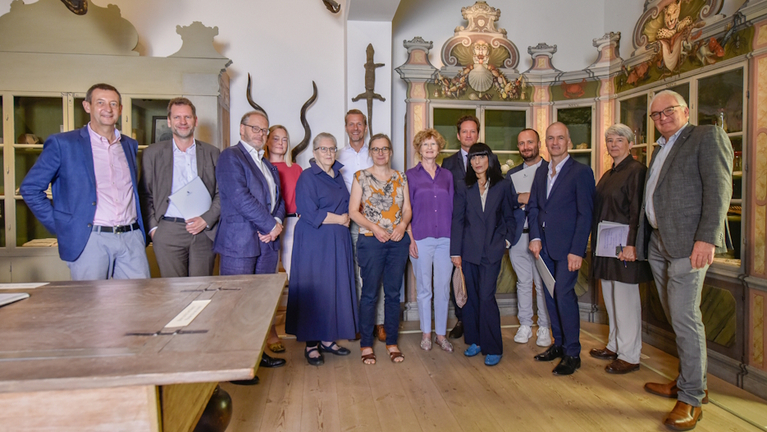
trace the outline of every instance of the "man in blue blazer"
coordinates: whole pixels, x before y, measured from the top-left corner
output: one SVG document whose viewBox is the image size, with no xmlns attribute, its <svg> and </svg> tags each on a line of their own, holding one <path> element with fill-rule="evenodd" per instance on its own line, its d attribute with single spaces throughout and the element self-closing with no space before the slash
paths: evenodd
<svg viewBox="0 0 767 432">
<path fill-rule="evenodd" d="M 536 342 L 537 346 L 547 347 L 551 345 L 548 315 L 543 285 L 534 261 L 534 257 L 529 249 L 529 230 L 528 219 L 530 190 L 518 193 L 511 179 L 512 175 L 525 170 L 525 176 L 534 177 L 537 169 L 541 167 L 548 168 L 548 162 L 541 157 L 539 151 L 541 145 L 538 132 L 529 128 L 521 131 L 518 135 L 518 149 L 524 161 L 510 170 L 507 174 L 510 184 L 513 200 L 516 227 L 513 237 L 512 246 L 509 250 L 509 258 L 517 277 L 517 296 L 519 327 L 514 338 L 516 343 L 527 343 L 532 334 L 533 316 L 536 309 L 533 304 L 533 287 L 535 287 L 538 322 L 537 338 Z"/>
<path fill-rule="evenodd" d="M 240 143 L 221 152 L 216 171 L 216 177 L 219 188 L 221 215 L 214 243 L 213 250 L 220 255 L 220 275 L 256 274 L 276 273 L 279 256 L 279 236 L 282 230 L 282 222 L 286 215 L 284 201 L 281 195 L 278 171 L 267 159 L 263 158 L 266 138 L 268 134 L 269 123 L 264 113 L 257 111 L 252 111 L 243 115 L 240 126 Z"/>
<path fill-rule="evenodd" d="M 568 127 L 558 122 L 549 126 L 546 133 L 546 145 L 551 159 L 548 167 L 541 167 L 537 170 L 528 204 L 530 208 L 528 219 L 531 240 L 529 248 L 536 258 L 541 257 L 556 280 L 553 298 L 546 289 L 547 308 L 549 313 L 554 343 L 547 351 L 534 357 L 539 361 L 549 361 L 562 357 L 561 361 L 553 370 L 554 375 L 571 375 L 581 364 L 580 356 L 581 346 L 579 340 L 580 319 L 578 301 L 574 288 L 587 246 L 591 228 L 595 183 L 592 169 L 576 161 L 569 156 L 568 149 L 571 144 Z"/>
<path fill-rule="evenodd" d="M 138 146 L 136 141 L 120 133 L 115 126 L 121 115 L 121 95 L 113 86 L 101 83 L 93 86 L 87 91 L 83 105 L 90 118 L 89 124 L 78 130 L 52 135 L 45 142 L 43 151 L 21 184 L 20 193 L 33 213 L 46 229 L 57 236 L 60 256 L 68 265 L 73 280 L 149 278 L 150 274 L 145 250 L 146 240 L 137 191 L 136 159 Z M 53 203 L 48 199 L 46 191 L 51 184 Z"/>
</svg>

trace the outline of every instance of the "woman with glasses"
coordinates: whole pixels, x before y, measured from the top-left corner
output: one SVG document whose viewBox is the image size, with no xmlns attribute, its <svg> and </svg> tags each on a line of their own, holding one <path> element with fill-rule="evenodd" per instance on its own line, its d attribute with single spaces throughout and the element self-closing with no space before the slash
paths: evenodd
<svg viewBox="0 0 767 432">
<path fill-rule="evenodd" d="M 335 341 L 341 339 L 354 339 L 357 332 L 357 309 L 353 267 L 353 256 L 349 223 L 349 194 L 339 170 L 343 166 L 335 160 L 337 145 L 335 137 L 327 133 L 320 133 L 313 141 L 313 158 L 308 169 L 302 172 L 296 186 L 296 204 L 299 217 L 295 230 L 286 319 L 286 332 L 295 335 L 298 341 L 306 342 L 305 357 L 310 365 L 320 366 L 324 363 L 323 352 L 343 356 L 350 354 L 349 350 L 338 345 Z"/>
<path fill-rule="evenodd" d="M 511 243 L 515 229 L 515 221 L 512 210 L 510 181 L 505 179 L 490 148 L 486 144 L 476 143 L 470 147 L 468 154 L 469 163 L 464 184 L 456 188 L 452 221 L 450 251 L 453 264 L 461 269 L 465 278 L 468 300 L 463 309 L 464 339 L 469 346 L 463 354 L 469 358 L 481 353 L 486 355 L 484 363 L 488 366 L 494 366 L 500 362 L 503 352 L 500 323 L 500 315 L 495 295 L 496 283 L 501 268 L 501 260 Z"/>
<path fill-rule="evenodd" d="M 432 296 L 434 300 L 436 343 L 443 351 L 453 352 L 453 347 L 446 336 L 450 281 L 453 268 L 450 257 L 450 235 L 453 205 L 454 188 L 452 173 L 436 164 L 439 153 L 445 146 L 445 141 L 441 134 L 434 129 L 426 129 L 416 134 L 413 142 L 413 146 L 420 161 L 415 167 L 406 172 L 412 211 L 412 219 L 408 233 L 410 237 L 410 258 L 416 278 L 418 309 L 422 334 L 421 348 L 429 351 L 432 347 L 431 327 L 432 323 Z"/>
<path fill-rule="evenodd" d="M 405 359 L 397 345 L 400 314 L 400 290 L 408 257 L 410 238 L 405 234 L 411 218 L 411 210 L 406 176 L 401 172 L 392 169 L 390 165 L 392 146 L 389 137 L 383 134 L 377 134 L 370 139 L 369 151 L 374 164 L 370 168 L 356 172 L 353 181 L 348 214 L 360 227 L 357 249 L 357 256 L 363 281 L 360 302 L 360 315 L 359 324 L 361 335 L 360 343 L 362 360 L 365 364 L 375 364 L 376 358 L 372 348 L 378 288 L 383 280 L 385 317 L 384 321 L 387 351 L 392 362 L 399 363 Z"/>
<path fill-rule="evenodd" d="M 593 281 L 601 280 L 602 293 L 608 315 L 609 329 L 608 343 L 605 348 L 595 348 L 590 351 L 591 357 L 613 361 L 604 368 L 608 373 L 625 374 L 639 369 L 641 346 L 641 303 L 638 284 L 652 280 L 652 274 L 647 261 L 636 261 L 636 239 L 642 207 L 647 167 L 632 157 L 631 150 L 635 140 L 633 131 L 625 124 L 615 124 L 605 131 L 606 148 L 613 160 L 612 169 L 605 172 L 596 187 L 591 238 L 591 247 L 593 258 L 591 268 Z M 606 221 L 628 225 L 628 235 L 623 248 L 612 257 L 596 256 L 599 224 Z"/>
</svg>

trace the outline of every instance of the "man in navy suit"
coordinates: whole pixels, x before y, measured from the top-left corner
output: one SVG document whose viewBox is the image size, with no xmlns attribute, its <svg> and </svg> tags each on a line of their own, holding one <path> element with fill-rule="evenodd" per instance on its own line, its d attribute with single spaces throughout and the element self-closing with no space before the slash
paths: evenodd
<svg viewBox="0 0 767 432">
<path fill-rule="evenodd" d="M 580 354 L 581 348 L 579 340 L 580 319 L 578 301 L 574 288 L 587 246 L 591 228 L 595 182 L 591 168 L 572 159 L 567 152 L 571 144 L 568 127 L 558 122 L 549 126 L 546 133 L 546 145 L 551 159 L 548 167 L 540 167 L 536 173 L 529 200 L 530 250 L 537 258 L 541 257 L 556 280 L 553 297 L 545 291 L 554 344 L 547 351 L 534 357 L 539 361 L 550 361 L 562 357 L 561 361 L 553 370 L 554 375 L 570 375 L 581 366 Z"/>
<path fill-rule="evenodd" d="M 473 144 L 477 143 L 479 136 L 479 128 L 480 124 L 478 118 L 472 115 L 466 115 L 459 118 L 456 124 L 457 130 L 457 135 L 460 145 L 459 151 L 448 157 L 443 160 L 441 166 L 452 173 L 454 182 L 455 190 L 465 186 L 465 179 L 468 166 L 468 151 Z M 453 290 L 451 289 L 450 294 L 456 317 L 458 321 L 449 334 L 449 337 L 455 339 L 463 336 L 464 330 L 462 319 L 462 310 L 455 302 Z M 492 153 L 491 157 L 495 166 L 500 166 L 496 155 Z"/>
<path fill-rule="evenodd" d="M 60 256 L 68 265 L 73 280 L 85 280 L 149 278 L 150 274 L 145 250 L 146 240 L 137 191 L 136 157 L 138 145 L 136 141 L 120 133 L 115 126 L 121 115 L 121 95 L 113 86 L 101 83 L 93 86 L 87 91 L 83 105 L 86 112 L 90 114 L 90 122 L 82 129 L 53 135 L 46 140 L 43 151 L 21 184 L 20 192 L 32 212 L 48 231 L 57 235 Z M 48 199 L 46 192 L 50 183 L 52 191 L 53 203 Z"/>
<path fill-rule="evenodd" d="M 268 134 L 269 123 L 265 113 L 251 110 L 242 117 L 240 125 L 240 143 L 221 152 L 216 169 L 216 180 L 219 188 L 220 206 L 220 219 L 212 250 L 220 255 L 220 275 L 265 274 L 276 273 L 279 256 L 279 238 L 286 213 L 284 201 L 281 196 L 278 171 L 267 159 L 263 158 L 266 138 Z M 262 367 L 277 367 L 286 364 L 284 359 L 272 358 L 264 353 L 260 363 Z M 258 383 L 258 376 L 251 380 L 239 381 L 234 383 L 248 385 Z"/>
<path fill-rule="evenodd" d="M 544 347 L 550 346 L 551 342 L 544 290 L 540 276 L 535 266 L 534 258 L 529 249 L 528 203 L 530 194 L 529 190 L 525 192 L 518 192 L 511 180 L 511 193 L 515 200 L 514 205 L 514 216 L 516 224 L 512 246 L 509 250 L 509 255 L 511 263 L 517 276 L 518 317 L 520 325 L 514 338 L 516 343 L 527 343 L 532 334 L 533 317 L 535 310 L 533 303 L 533 284 L 535 285 L 538 325 L 536 345 Z M 539 151 L 541 145 L 538 132 L 529 128 L 521 131 L 518 135 L 518 149 L 524 161 L 507 172 L 507 178 L 511 179 L 512 175 L 524 170 L 527 176 L 535 176 L 536 170 L 540 167 L 548 168 L 548 162 L 541 158 Z"/>
</svg>

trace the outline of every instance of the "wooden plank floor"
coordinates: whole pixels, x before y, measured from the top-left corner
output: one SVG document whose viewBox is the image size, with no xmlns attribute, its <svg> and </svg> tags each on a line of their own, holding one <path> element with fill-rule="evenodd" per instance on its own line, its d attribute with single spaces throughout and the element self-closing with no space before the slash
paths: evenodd
<svg viewBox="0 0 767 432">
<path fill-rule="evenodd" d="M 437 348 L 427 352 L 419 349 L 420 337 L 417 323 L 405 323 L 399 346 L 407 358 L 400 365 L 388 361 L 384 344 L 376 342 L 377 365 L 364 366 L 359 357 L 359 342 L 338 341 L 353 351 L 348 357 L 325 355 L 325 365 L 318 367 L 309 366 L 303 356 L 303 343 L 285 339 L 287 365 L 283 368 L 258 370 L 261 384 L 250 388 L 221 383 L 233 398 L 234 411 L 228 432 L 275 431 L 597 431 L 664 431 L 662 420 L 675 402 L 646 393 L 642 385 L 648 381 L 664 382 L 676 375 L 677 359 L 648 345 L 644 345 L 641 371 L 621 376 L 606 374 L 603 369 L 607 362 L 588 357 L 589 349 L 603 346 L 607 335 L 607 326 L 583 323 L 581 341 L 583 346 L 582 367 L 573 376 L 559 377 L 550 374 L 556 363 L 536 363 L 531 357 L 542 351 L 532 340 L 526 345 L 514 344 L 516 318 L 505 317 L 503 333 L 505 354 L 500 364 L 492 368 L 484 366 L 482 356 L 467 358 L 461 353 L 466 347 L 462 341 L 455 342 L 456 353 L 448 354 Z M 710 404 L 704 406 L 703 417 L 695 431 L 750 431 L 767 430 L 767 402 L 709 375 Z"/>
</svg>

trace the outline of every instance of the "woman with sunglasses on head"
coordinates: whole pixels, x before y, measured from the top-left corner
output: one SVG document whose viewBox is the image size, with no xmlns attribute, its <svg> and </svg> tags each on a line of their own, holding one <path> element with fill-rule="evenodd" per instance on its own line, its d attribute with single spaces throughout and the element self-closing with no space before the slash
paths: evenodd
<svg viewBox="0 0 767 432">
<path fill-rule="evenodd" d="M 335 341 L 341 339 L 354 339 L 357 332 L 357 310 L 351 238 L 349 228 L 349 195 L 340 172 L 342 165 L 335 161 L 337 146 L 336 138 L 327 133 L 320 133 L 313 141 L 313 158 L 308 169 L 302 172 L 296 186 L 296 206 L 300 216 L 295 230 L 286 319 L 286 332 L 295 335 L 297 340 L 306 342 L 305 358 L 310 365 L 318 366 L 324 363 L 323 352 L 343 356 L 351 354 L 347 348 L 339 346 Z"/>
<path fill-rule="evenodd" d="M 361 355 L 364 364 L 373 364 L 377 361 L 372 347 L 378 288 L 383 280 L 385 317 L 384 322 L 387 351 L 392 362 L 397 363 L 405 360 L 397 345 L 400 314 L 400 290 L 408 257 L 410 238 L 405 235 L 411 218 L 411 211 L 406 175 L 391 168 L 392 145 L 389 137 L 379 133 L 370 138 L 369 151 L 374 164 L 369 168 L 355 173 L 350 198 L 349 215 L 360 227 L 360 235 L 357 245 L 357 256 L 363 281 L 360 308 Z"/>
<path fill-rule="evenodd" d="M 508 180 L 504 178 L 490 147 L 483 143 L 476 143 L 470 147 L 468 154 L 469 163 L 464 184 L 456 188 L 452 221 L 450 251 L 453 264 L 462 269 L 466 283 L 468 299 L 463 309 L 464 339 L 469 346 L 463 354 L 469 358 L 481 353 L 485 355 L 485 365 L 494 366 L 500 362 L 503 352 L 500 323 L 500 315 L 495 295 L 496 283 L 500 270 L 502 258 L 510 246 L 515 226 L 511 201 L 511 188 Z"/>
</svg>

